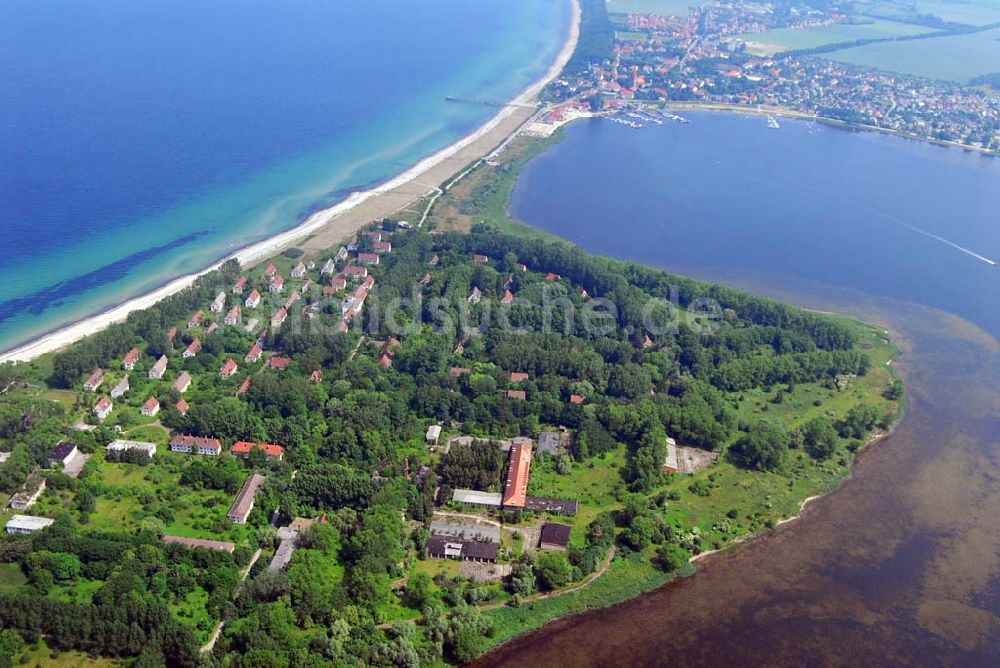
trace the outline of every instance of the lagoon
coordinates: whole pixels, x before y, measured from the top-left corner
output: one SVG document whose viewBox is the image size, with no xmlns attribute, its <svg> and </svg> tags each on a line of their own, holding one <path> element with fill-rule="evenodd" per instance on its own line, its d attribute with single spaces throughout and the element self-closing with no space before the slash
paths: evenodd
<svg viewBox="0 0 1000 668">
<path fill-rule="evenodd" d="M 709 279 L 722 273 L 851 288 L 876 295 L 917 302 L 958 314 L 1000 337 L 1000 266 L 1000 229 L 995 220 L 1000 207 L 1000 159 L 874 133 L 847 131 L 806 121 L 781 120 L 780 130 L 769 129 L 763 117 L 709 112 L 686 114 L 691 124 L 667 123 L 635 130 L 597 118 L 567 128 L 565 139 L 525 166 L 510 204 L 513 217 L 582 245 L 588 251 L 633 260 Z"/>
<path fill-rule="evenodd" d="M 578 125 L 526 168 L 515 190 L 512 212 L 521 219 L 579 243 L 590 251 L 644 262 L 761 293 L 807 307 L 849 314 L 885 326 L 902 352 L 895 364 L 907 387 L 907 414 L 891 435 L 861 451 L 841 489 L 806 505 L 801 517 L 747 543 L 700 560 L 696 574 L 619 605 L 562 619 L 498 647 L 475 665 L 659 666 L 667 662 L 704 666 L 903 665 L 995 666 L 1000 655 L 1000 457 L 1000 347 L 997 315 L 997 268 L 947 243 L 996 259 L 999 248 L 995 221 L 998 160 L 892 137 L 782 120 L 780 131 L 767 130 L 763 117 L 691 114 L 692 124 L 632 130 L 598 120 Z"/>
</svg>

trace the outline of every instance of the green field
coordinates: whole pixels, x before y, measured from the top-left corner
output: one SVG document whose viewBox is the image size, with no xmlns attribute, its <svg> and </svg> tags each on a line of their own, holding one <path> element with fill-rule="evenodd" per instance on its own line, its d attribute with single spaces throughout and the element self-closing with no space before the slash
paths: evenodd
<svg viewBox="0 0 1000 668">
<path fill-rule="evenodd" d="M 768 55 L 790 50 L 810 48 L 862 39 L 877 39 L 912 35 L 933 32 L 933 29 L 916 25 L 878 19 L 871 19 L 864 22 L 834 24 L 803 29 L 783 28 L 757 34 L 744 34 L 736 37 L 747 43 L 749 52 L 761 55 Z"/>
<path fill-rule="evenodd" d="M 829 58 L 852 64 L 919 76 L 965 83 L 974 77 L 996 71 L 1000 62 L 1000 28 L 969 34 L 900 42 L 885 42 L 840 50 L 824 55 Z"/>
<path fill-rule="evenodd" d="M 606 4 L 608 12 L 612 14 L 643 13 L 683 16 L 687 15 L 689 8 L 699 6 L 704 3 L 691 0 L 607 0 Z"/>
<path fill-rule="evenodd" d="M 863 9 L 866 14 L 894 19 L 903 19 L 920 15 L 932 15 L 949 22 L 978 26 L 986 25 L 1000 21 L 1000 0 L 920 0 L 916 3 L 902 2 L 876 2 Z"/>
<path fill-rule="evenodd" d="M 615 40 L 646 40 L 650 39 L 650 35 L 648 33 L 627 31 L 616 31 L 615 36 Z"/>
</svg>

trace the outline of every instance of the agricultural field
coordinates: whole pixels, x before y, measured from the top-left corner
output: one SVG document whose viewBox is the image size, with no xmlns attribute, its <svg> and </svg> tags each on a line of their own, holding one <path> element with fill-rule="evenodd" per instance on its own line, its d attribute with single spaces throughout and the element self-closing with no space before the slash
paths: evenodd
<svg viewBox="0 0 1000 668">
<path fill-rule="evenodd" d="M 964 83 L 975 77 L 996 71 L 1000 62 L 1000 27 L 991 30 L 975 33 L 899 42 L 886 42 L 845 49 L 826 54 L 825 57 L 852 64 L 913 75 Z"/>
<path fill-rule="evenodd" d="M 647 13 L 667 15 L 685 16 L 690 8 L 699 6 L 704 3 L 693 0 L 607 0 L 606 6 L 609 14 Z"/>
<path fill-rule="evenodd" d="M 948 22 L 974 26 L 982 26 L 1000 21 L 1000 0 L 919 0 L 915 3 L 907 2 L 875 2 L 863 8 L 864 13 L 874 16 L 902 20 L 922 15 L 934 16 Z"/>
<path fill-rule="evenodd" d="M 802 29 L 782 28 L 758 34 L 744 34 L 736 37 L 746 43 L 749 52 L 760 55 L 769 55 L 791 50 L 811 48 L 863 39 L 877 39 L 913 35 L 933 32 L 934 29 L 916 25 L 879 19 L 869 19 L 851 23 L 841 23 Z"/>
</svg>

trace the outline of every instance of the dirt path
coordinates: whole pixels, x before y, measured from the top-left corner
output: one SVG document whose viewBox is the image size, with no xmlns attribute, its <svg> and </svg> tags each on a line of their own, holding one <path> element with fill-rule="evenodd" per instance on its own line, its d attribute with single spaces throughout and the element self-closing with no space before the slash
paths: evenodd
<svg viewBox="0 0 1000 668">
<path fill-rule="evenodd" d="M 598 578 L 606 573 L 616 553 L 616 546 L 611 546 L 599 569 L 594 572 L 578 584 L 568 588 L 546 593 L 540 593 L 531 595 L 522 599 L 522 604 L 530 603 L 550 598 L 554 598 L 577 591 L 589 585 Z M 478 609 L 482 611 L 501 608 L 506 606 L 507 602 L 503 602 L 480 606 Z"/>
<path fill-rule="evenodd" d="M 238 596 L 247 577 L 262 553 L 262 549 L 258 548 L 252 557 L 248 565 L 244 571 L 233 597 L 234 599 Z M 200 648 L 200 653 L 208 653 L 212 651 L 225 625 L 225 620 L 219 622 L 208 642 Z"/>
</svg>

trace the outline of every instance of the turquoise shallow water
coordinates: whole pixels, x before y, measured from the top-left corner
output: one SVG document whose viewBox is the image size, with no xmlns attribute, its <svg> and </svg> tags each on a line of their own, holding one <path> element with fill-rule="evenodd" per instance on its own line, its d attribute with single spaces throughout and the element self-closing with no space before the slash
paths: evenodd
<svg viewBox="0 0 1000 668">
<path fill-rule="evenodd" d="M 160 285 L 175 276 L 202 268 L 230 251 L 292 226 L 318 208 L 334 203 L 353 191 L 385 180 L 475 129 L 497 111 L 494 107 L 446 102 L 445 95 L 498 101 L 509 99 L 544 72 L 560 50 L 571 17 L 568 0 L 435 0 L 418 4 L 387 0 L 275 3 L 259 0 L 202 3 L 191 0 L 109 0 L 93 7 L 62 0 L 41 3 L 15 0 L 0 5 L 0 156 L 0 233 L 0 350 Z"/>
</svg>

